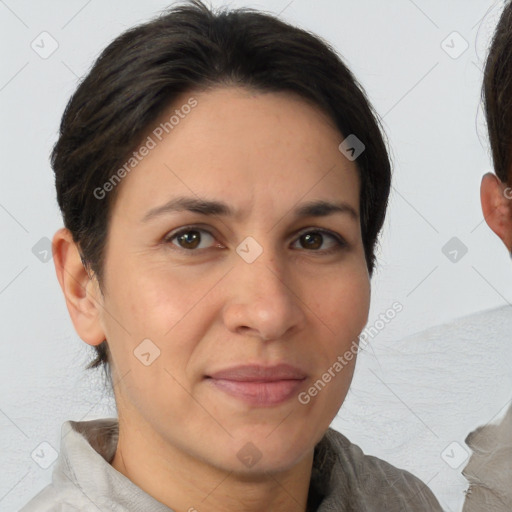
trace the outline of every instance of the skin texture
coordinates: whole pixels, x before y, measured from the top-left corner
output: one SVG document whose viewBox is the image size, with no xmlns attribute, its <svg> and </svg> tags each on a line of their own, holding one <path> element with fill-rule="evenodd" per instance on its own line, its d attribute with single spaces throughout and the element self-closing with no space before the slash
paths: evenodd
<svg viewBox="0 0 512 512">
<path fill-rule="evenodd" d="M 483 178 L 481 184 L 481 201 L 483 214 L 486 221 L 489 226 L 499 237 L 503 242 L 509 251 L 512 251 L 512 188 L 503 183 L 494 173 L 486 173 Z"/>
<path fill-rule="evenodd" d="M 100 292 L 96 280 L 87 276 L 69 232 L 63 228 L 54 235 L 54 262 L 74 326 L 82 339 L 92 346 L 107 338 L 113 361 L 112 373 L 120 427 L 119 444 L 112 465 L 149 494 L 178 512 L 190 510 L 305 511 L 314 450 L 345 399 L 353 375 L 355 357 L 305 406 L 296 395 L 312 386 L 355 341 L 368 320 L 370 289 L 358 215 L 360 186 L 356 167 L 337 148 L 344 137 L 318 109 L 292 94 L 252 92 L 241 88 L 225 87 L 186 95 L 161 115 L 164 121 L 193 95 L 198 105 L 123 179 L 110 221 L 105 262 L 104 296 Z M 206 376 L 215 371 L 241 364 L 272 365 L 285 362 L 300 368 L 308 375 L 292 398 L 273 406 L 253 406 L 216 388 Z M 145 213 L 179 195 L 223 201 L 240 213 L 236 217 L 207 216 L 187 211 L 168 213 L 142 222 Z M 298 205 L 315 200 L 344 202 L 356 212 L 356 218 L 344 212 L 322 217 L 295 218 L 293 211 Z M 133 353 L 145 338 L 159 348 L 160 356 L 146 367 Z M 191 223 L 202 238 L 197 249 L 168 236 Z M 253 263 L 246 262 L 235 250 L 250 235 L 263 250 Z M 262 457 L 250 468 L 236 456 L 243 447 Z M 316 229 L 327 229 L 342 237 L 347 245 L 336 250 L 336 240 L 328 235 L 314 235 Z M 313 234 L 312 246 L 302 235 Z"/>
</svg>

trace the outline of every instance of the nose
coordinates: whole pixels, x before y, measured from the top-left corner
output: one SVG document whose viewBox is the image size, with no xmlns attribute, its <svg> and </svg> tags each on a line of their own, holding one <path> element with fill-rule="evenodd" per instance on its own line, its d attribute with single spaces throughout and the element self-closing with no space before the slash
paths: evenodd
<svg viewBox="0 0 512 512">
<path fill-rule="evenodd" d="M 236 263 L 235 267 L 230 273 L 230 280 L 228 284 L 229 299 L 223 309 L 223 319 L 226 327 L 232 332 L 239 334 L 256 336 L 266 341 L 285 338 L 303 327 L 306 320 L 305 310 L 306 306 L 301 300 L 298 280 L 289 267 L 287 268 L 284 262 L 278 262 L 277 258 L 268 251 L 264 251 L 254 262 L 248 263 L 242 259 Z"/>
</svg>

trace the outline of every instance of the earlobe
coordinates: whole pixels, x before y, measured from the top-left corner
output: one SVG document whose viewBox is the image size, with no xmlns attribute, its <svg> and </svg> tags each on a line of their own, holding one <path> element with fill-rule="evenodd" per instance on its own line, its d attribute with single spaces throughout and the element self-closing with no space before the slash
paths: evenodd
<svg viewBox="0 0 512 512">
<path fill-rule="evenodd" d="M 78 248 L 72 237 L 71 232 L 65 228 L 61 228 L 55 233 L 52 243 L 53 259 L 58 280 L 65 297 L 67 307 L 74 326 L 81 339 L 91 345 L 99 345 L 106 337 L 100 321 L 100 310 L 102 306 L 102 299 L 96 279 L 90 277 L 82 262 Z"/>
</svg>

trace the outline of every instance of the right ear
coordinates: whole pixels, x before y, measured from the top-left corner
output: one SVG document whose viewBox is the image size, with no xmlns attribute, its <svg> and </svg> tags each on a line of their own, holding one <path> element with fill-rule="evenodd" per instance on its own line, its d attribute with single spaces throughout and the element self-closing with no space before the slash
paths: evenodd
<svg viewBox="0 0 512 512">
<path fill-rule="evenodd" d="M 481 184 L 480 194 L 482 209 L 485 220 L 490 228 L 495 232 L 504 243 L 510 253 L 512 250 L 512 188 L 504 184 L 497 176 L 492 173 L 488 173 L 483 176 Z"/>
<path fill-rule="evenodd" d="M 82 340 L 91 345 L 98 345 L 106 339 L 100 320 L 100 310 L 103 306 L 103 298 L 95 277 L 90 277 L 82 262 L 77 245 L 73 240 L 71 233 L 67 228 L 61 228 L 54 235 L 52 245 L 53 259 L 58 280 L 65 297 L 67 307 L 75 329 Z"/>
</svg>

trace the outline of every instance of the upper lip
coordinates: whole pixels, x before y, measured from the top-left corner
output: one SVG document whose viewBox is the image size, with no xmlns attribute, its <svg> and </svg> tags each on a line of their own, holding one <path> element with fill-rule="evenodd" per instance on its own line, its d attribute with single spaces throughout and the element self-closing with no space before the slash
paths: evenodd
<svg viewBox="0 0 512 512">
<path fill-rule="evenodd" d="M 298 368 L 288 364 L 278 364 L 273 366 L 253 365 L 243 365 L 235 366 L 212 373 L 206 376 L 211 378 L 238 381 L 244 381 L 253 382 L 264 381 L 269 382 L 283 380 L 301 380 L 307 377 L 306 373 Z"/>
</svg>

